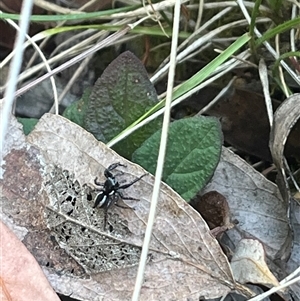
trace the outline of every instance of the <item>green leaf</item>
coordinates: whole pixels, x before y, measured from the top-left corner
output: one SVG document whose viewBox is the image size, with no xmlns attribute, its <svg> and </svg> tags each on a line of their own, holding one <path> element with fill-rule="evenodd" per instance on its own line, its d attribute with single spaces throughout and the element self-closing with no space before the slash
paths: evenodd
<svg viewBox="0 0 300 301">
<path fill-rule="evenodd" d="M 83 127 L 94 135 L 97 139 L 106 143 L 117 135 L 145 113 L 158 102 L 155 88 L 149 79 L 146 71 L 139 59 L 127 50 L 118 57 L 107 67 L 102 75 L 95 84 L 91 94 L 89 100 L 83 119 Z M 131 135 L 121 142 L 115 145 L 114 148 L 119 154 L 130 159 L 132 152 L 136 149 L 161 126 L 161 119 L 156 119 Z"/>
<path fill-rule="evenodd" d="M 220 123 L 217 118 L 201 116 L 197 117 L 182 119 L 174 122 L 170 125 L 163 176 L 163 180 L 182 196 L 185 200 L 189 201 L 200 189 L 202 189 L 211 178 L 218 163 L 220 158 L 222 142 L 222 136 Z M 143 143 L 141 147 L 135 151 L 132 158 L 134 162 L 139 164 L 154 175 L 156 167 L 161 134 L 161 129 Z"/>
<path fill-rule="evenodd" d="M 23 131 L 25 135 L 28 135 L 34 128 L 37 123 L 38 123 L 39 119 L 33 118 L 22 118 L 18 117 L 17 119 L 23 126 Z"/>
<path fill-rule="evenodd" d="M 215 69 L 219 66 L 251 39 L 250 35 L 247 33 L 240 37 L 225 50 L 209 63 L 205 66 L 198 72 L 191 77 L 182 84 L 173 92 L 172 97 L 172 101 L 189 92 L 195 87 L 205 80 L 211 73 L 215 71 Z M 128 128 L 132 128 L 133 127 L 161 108 L 165 106 L 165 99 L 163 99 L 154 106 L 144 115 L 131 124 Z M 121 133 L 116 138 L 123 137 L 127 130 L 126 129 Z M 110 141 L 111 146 L 114 142 L 114 140 Z"/>
<path fill-rule="evenodd" d="M 91 91 L 90 89 L 86 89 L 81 99 L 73 103 L 68 107 L 67 107 L 63 113 L 63 116 L 75 123 L 83 127 L 84 120 L 84 116 L 86 113 L 86 111 L 89 99 L 89 94 L 90 96 Z"/>
</svg>

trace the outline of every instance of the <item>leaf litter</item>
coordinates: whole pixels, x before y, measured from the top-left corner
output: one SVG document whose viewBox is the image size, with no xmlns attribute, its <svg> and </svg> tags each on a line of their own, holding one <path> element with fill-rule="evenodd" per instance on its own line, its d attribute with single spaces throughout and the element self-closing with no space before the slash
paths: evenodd
<svg viewBox="0 0 300 301">
<path fill-rule="evenodd" d="M 283 260 L 289 257 L 292 245 L 292 235 L 287 214 L 287 204 L 282 200 L 277 186 L 268 180 L 238 156 L 223 147 L 221 160 L 210 183 L 204 188 L 203 193 L 215 190 L 225 196 L 229 206 L 232 220 L 236 220 L 238 224 L 227 232 L 227 233 L 236 246 L 242 238 L 255 238 L 263 243 L 268 257 L 272 260 Z"/>
<path fill-rule="evenodd" d="M 39 164 L 23 171 L 29 174 L 31 169 L 39 171 L 42 181 L 40 189 L 34 189 L 36 202 L 32 203 L 22 191 L 39 180 L 38 176 L 19 183 L 20 193 L 12 196 L 15 200 L 13 207 L 4 208 L 5 213 L 28 228 L 30 233 L 22 240 L 36 257 L 54 288 L 58 292 L 79 299 L 88 299 L 99 300 L 104 297 L 110 300 L 129 300 L 132 294 L 137 270 L 136 258 L 129 258 L 133 253 L 137 254 L 141 249 L 147 221 L 154 178 L 149 174 L 126 190 L 126 194 L 140 200 L 124 200 L 124 205 L 133 209 L 125 209 L 114 206 L 109 209 L 109 220 L 113 225 L 104 232 L 101 222 L 103 212 L 101 208 L 92 209 L 93 203 L 85 192 L 85 184 L 91 184 L 97 176 L 102 183 L 104 179 L 103 172 L 111 163 L 120 162 L 128 167 L 117 169 L 123 173 L 119 180 L 132 181 L 146 172 L 121 158 L 80 127 L 62 117 L 47 114 L 40 120 L 35 129 L 27 138 L 28 143 L 22 152 L 34 152 L 34 160 L 39 160 Z M 187 298 L 197 301 L 201 295 L 210 298 L 225 295 L 235 287 L 229 264 L 218 243 L 199 214 L 166 185 L 162 185 L 156 221 L 152 238 L 142 291 L 141 300 L 183 300 Z M 91 244 L 102 244 L 107 239 L 111 254 L 119 253 L 120 243 L 124 245 L 122 252 L 131 255 L 126 259 L 131 263 L 123 265 L 125 257 L 121 256 L 123 261 L 118 268 L 107 267 L 104 272 L 99 263 L 93 256 L 98 252 Z M 84 249 L 74 251 L 75 236 L 80 234 L 82 246 L 89 248 L 86 254 Z M 33 227 L 29 218 L 32 210 L 35 205 L 37 217 Z M 51 179 L 51 168 L 53 177 L 66 177 L 62 186 Z M 28 155 L 22 164 L 28 166 L 33 157 Z M 18 211 L 18 206 L 22 206 L 22 218 L 18 219 L 19 214 L 10 210 Z M 6 167 L 4 179 L 10 168 L 19 168 L 11 165 Z M 72 208 L 74 212 L 72 218 L 67 214 Z M 68 235 L 68 231 L 74 231 L 75 235 Z M 6 188 L 9 195 L 11 187 L 13 184 Z M 60 189 L 64 192 L 55 195 Z M 77 201 L 72 206 L 72 199 Z M 68 204 L 64 199 L 70 200 Z"/>
<path fill-rule="evenodd" d="M 242 239 L 237 246 L 236 251 L 231 261 L 231 267 L 235 276 L 235 279 L 240 283 L 255 283 L 262 284 L 266 286 L 278 286 L 279 284 L 278 280 L 275 277 L 270 271 L 265 261 L 265 253 L 262 244 L 258 240 L 252 239 Z"/>
<path fill-rule="evenodd" d="M 290 274 L 299 269 L 300 263 L 300 210 L 299 201 L 296 200 L 296 196 L 292 197 L 292 194 L 286 172 L 288 172 L 291 179 L 299 194 L 299 188 L 292 174 L 289 170 L 290 169 L 285 158 L 286 153 L 288 150 L 288 141 L 293 139 L 291 138 L 296 135 L 296 142 L 300 141 L 296 134 L 294 135 L 299 128 L 300 124 L 300 106 L 299 108 L 300 93 L 295 93 L 286 99 L 275 112 L 274 117 L 273 126 L 270 134 L 269 145 L 274 163 L 278 170 L 277 181 L 278 187 L 285 202 L 290 206 L 289 211 L 291 225 L 293 232 L 293 248 L 287 264 L 286 272 Z M 292 285 L 291 288 L 296 297 L 300 299 L 300 286 L 299 282 Z M 291 143 L 295 145 L 297 143 Z"/>
<path fill-rule="evenodd" d="M 48 114 L 44 116 L 22 147 L 18 139 L 11 138 L 5 162 L 14 154 L 3 170 L 4 196 L 2 202 L 3 213 L 13 219 L 17 227 L 26 227 L 29 232 L 22 241 L 36 258 L 56 291 L 75 298 L 100 300 L 104 297 L 113 300 L 130 300 L 137 269 L 136 265 L 99 272 L 94 268 L 87 267 L 63 245 L 59 237 L 55 237 L 55 233 L 44 217 L 45 212 L 55 206 L 55 199 L 46 184 L 49 179 L 49 168 L 57 169 L 58 173 L 63 174 L 65 170 L 78 193 L 77 198 L 81 199 L 85 184 L 91 184 L 97 175 L 102 180 L 104 169 L 112 163 L 120 161 L 128 166 L 123 171 L 125 180 L 131 181 L 145 172 L 117 156 L 118 155 L 98 142 L 87 132 L 64 118 Z M 235 287 L 228 261 L 200 216 L 173 191 L 166 186 L 162 185 L 161 197 L 150 250 L 141 299 L 180 300 L 188 298 L 195 300 L 202 296 L 209 298 L 224 295 Z M 256 175 L 255 171 L 235 155 L 224 149 L 220 163 L 212 180 L 210 190 L 214 189 L 220 192 L 227 198 L 232 214 L 239 222 L 239 232 L 245 235 L 262 238 L 268 256 L 274 259 L 288 256 L 290 249 L 290 232 L 285 214 L 286 209 L 279 196 L 276 186 Z M 116 207 L 110 208 L 111 222 L 120 221 L 118 226 L 113 226 L 116 236 L 112 239 L 121 239 L 129 245 L 141 248 L 146 223 L 153 180 L 150 174 L 128 190 L 129 195 L 140 199 L 140 201 L 123 201 L 127 205 L 135 210 L 128 210 Z M 256 202 L 256 213 L 260 213 L 259 224 L 255 219 L 255 212 L 251 211 L 252 218 L 246 219 L 242 213 L 233 208 L 240 206 L 238 199 L 246 205 L 246 200 L 253 200 L 263 193 L 263 197 L 260 202 L 269 199 L 267 208 L 261 212 Z M 271 227 L 261 219 L 262 215 L 276 223 L 274 233 L 267 239 L 267 235 L 259 232 Z M 17 182 L 6 178 L 10 171 L 18 169 L 27 177 L 18 179 L 18 185 L 12 186 Z M 108 237 L 111 233 L 101 233 L 101 209 L 97 209 L 94 214 L 99 217 L 98 234 Z M 40 178 L 35 176 L 30 177 L 32 171 L 41 173 L 43 185 L 41 189 L 32 189 L 33 185 L 41 186 Z M 86 199 L 86 209 L 91 210 L 93 201 Z M 247 183 L 243 183 L 246 177 L 255 185 L 249 188 Z M 239 241 L 238 236 L 230 234 L 235 242 Z M 62 220 L 63 224 L 69 216 L 65 213 Z M 21 164 L 28 168 L 20 170 Z M 16 160 L 19 155 L 24 159 Z M 19 151 L 13 149 L 16 144 Z"/>
</svg>

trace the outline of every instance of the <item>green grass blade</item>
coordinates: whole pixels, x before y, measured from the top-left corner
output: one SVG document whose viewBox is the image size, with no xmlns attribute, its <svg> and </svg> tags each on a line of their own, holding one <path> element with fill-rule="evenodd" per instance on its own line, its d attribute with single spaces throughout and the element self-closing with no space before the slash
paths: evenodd
<svg viewBox="0 0 300 301">
<path fill-rule="evenodd" d="M 265 33 L 263 34 L 261 38 L 257 39 L 255 44 L 258 46 L 262 44 L 264 42 L 271 39 L 273 37 L 278 34 L 282 33 L 291 29 L 295 27 L 297 27 L 299 28 L 300 21 L 300 17 L 297 17 L 297 18 L 287 21 L 269 30 Z"/>
<path fill-rule="evenodd" d="M 214 59 L 193 76 L 182 84 L 173 94 L 172 100 L 175 100 L 195 87 L 205 80 L 214 70 L 224 62 L 234 53 L 252 38 L 246 33 L 238 39 L 223 52 Z M 165 99 L 163 99 L 145 115 L 140 118 L 136 123 L 138 123 L 158 110 L 164 106 Z"/>
<path fill-rule="evenodd" d="M 78 13 L 62 15 L 32 15 L 30 19 L 33 22 L 49 22 L 58 21 L 56 22 L 63 21 L 84 20 L 88 19 L 99 18 L 110 15 L 134 10 L 140 7 L 140 5 L 137 5 L 133 6 L 129 6 L 122 8 L 106 10 L 96 12 L 84 13 Z M 5 19 L 18 20 L 21 18 L 20 14 L 0 13 L 0 19 Z"/>
</svg>

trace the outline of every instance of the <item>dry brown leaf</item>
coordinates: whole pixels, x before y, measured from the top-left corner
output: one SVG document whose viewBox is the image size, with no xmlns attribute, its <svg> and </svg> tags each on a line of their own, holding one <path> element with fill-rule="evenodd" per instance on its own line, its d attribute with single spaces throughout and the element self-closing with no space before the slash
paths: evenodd
<svg viewBox="0 0 300 301">
<path fill-rule="evenodd" d="M 0 275 L 0 300 L 6 301 L 26 301 L 30 300 L 43 301 L 58 301 L 59 299 L 48 282 L 45 276 L 34 258 L 12 232 L 0 221 L 0 268 L 1 266 Z"/>
<path fill-rule="evenodd" d="M 276 259 L 284 260 L 289 257 L 291 251 L 292 241 L 292 234 L 289 225 L 287 214 L 287 204 L 283 202 L 279 191 L 276 185 L 268 180 L 238 156 L 225 148 L 223 148 L 220 162 L 211 181 L 205 188 L 203 193 L 213 190 L 220 192 L 225 196 L 229 206 L 231 215 L 231 220 L 236 220 L 238 223 L 234 228 L 226 231 L 232 241 L 236 246 L 242 238 L 255 238 L 263 243 L 267 256 L 272 260 Z"/>
<path fill-rule="evenodd" d="M 300 122 L 300 108 L 299 104 L 300 100 L 300 93 L 293 95 L 286 99 L 276 111 L 274 115 L 274 120 L 272 129 L 271 129 L 269 145 L 273 160 L 278 170 L 278 186 L 284 200 L 288 203 L 290 199 L 290 191 L 286 176 L 284 164 L 284 151 L 287 140 L 293 130 L 293 128 L 296 129 L 296 125 L 298 121 L 298 129 Z M 299 137 L 297 137 L 297 142 L 299 141 Z"/>
<path fill-rule="evenodd" d="M 293 243 L 293 247 L 291 255 L 287 263 L 286 264 L 286 273 L 289 274 L 293 273 L 296 270 L 300 267 L 300 207 L 296 201 L 292 200 L 291 203 L 290 214 L 292 227 L 293 229 L 293 236 L 294 238 Z M 296 297 L 295 299 L 297 300 L 297 297 L 300 301 L 300 282 L 293 284 L 290 288 L 293 292 Z"/>
<path fill-rule="evenodd" d="M 91 205 L 82 186 L 86 183 L 91 184 L 96 176 L 102 181 L 104 169 L 114 162 L 126 163 L 127 168 L 120 169 L 124 174 L 124 180 L 131 181 L 146 171 L 124 160 L 80 127 L 61 117 L 48 114 L 41 119 L 36 128 L 28 137 L 28 143 L 13 149 L 15 139 L 9 144 L 11 148 L 6 156 L 3 177 L 3 190 L 5 198 L 2 205 L 4 213 L 13 219 L 15 226 L 24 227 L 29 231 L 22 240 L 43 267 L 45 273 L 56 291 L 80 299 L 99 300 L 103 298 L 110 300 L 129 300 L 132 294 L 138 265 L 118 269 L 112 268 L 100 273 L 99 263 L 93 267 L 84 255 L 80 256 L 74 251 L 75 247 L 64 243 L 53 230 L 61 231 L 66 238 L 66 232 L 74 230 L 77 235 L 81 229 L 87 249 L 86 257 L 92 259 L 96 249 L 89 243 L 94 239 L 98 242 L 106 236 L 107 244 L 121 243 L 125 244 L 128 252 L 129 245 L 138 250 L 142 245 L 148 214 L 153 183 L 153 177 L 149 175 L 126 190 L 126 195 L 141 199 L 137 201 L 124 201 L 128 207 L 134 207 L 134 210 L 126 210 L 115 206 L 109 209 L 109 220 L 116 222 L 113 227 L 119 231 L 103 234 L 103 227 L 90 224 L 91 220 L 96 221 L 98 216 L 101 221 L 101 209 L 94 210 L 91 217 Z M 212 298 L 227 294 L 235 285 L 227 259 L 199 214 L 166 185 L 162 185 L 157 214 L 141 296 L 141 300 L 198 300 L 200 296 Z M 74 190 L 78 189 L 76 213 L 70 217 L 56 206 L 56 199 L 51 191 L 59 191 L 48 170 L 56 171 L 62 176 L 62 170 L 67 170 L 66 183 L 71 185 L 67 196 L 71 196 Z M 45 209 L 54 211 L 60 220 L 56 225 L 44 218 Z M 81 214 L 86 214 L 85 225 L 82 218 Z M 63 229 L 58 226 L 69 224 Z M 48 230 L 47 222 L 52 231 Z M 71 233 L 72 239 L 76 236 Z M 88 235 L 92 240 L 87 240 Z"/>
<path fill-rule="evenodd" d="M 277 180 L 278 187 L 285 202 L 290 205 L 290 210 L 291 224 L 293 228 L 294 236 L 293 247 L 291 255 L 287 264 L 287 272 L 291 273 L 294 270 L 299 267 L 300 261 L 300 219 L 299 200 L 296 204 L 296 199 L 291 201 L 291 193 L 286 174 L 286 170 L 284 154 L 288 145 L 289 140 L 293 139 L 293 143 L 289 143 L 296 145 L 295 141 L 299 143 L 299 135 L 295 135 L 296 131 L 299 131 L 300 125 L 300 93 L 294 94 L 287 98 L 275 112 L 273 126 L 271 130 L 269 145 L 274 163 L 276 166 L 278 171 Z M 291 288 L 296 296 L 300 298 L 300 284 L 294 284 Z"/>
<path fill-rule="evenodd" d="M 240 283 L 255 283 L 262 284 L 266 286 L 278 286 L 279 284 L 278 280 L 275 277 L 270 271 L 265 261 L 265 252 L 262 244 L 258 240 L 250 239 L 242 239 L 237 246 L 236 251 L 232 258 L 231 263 L 232 270 L 236 281 Z"/>
</svg>

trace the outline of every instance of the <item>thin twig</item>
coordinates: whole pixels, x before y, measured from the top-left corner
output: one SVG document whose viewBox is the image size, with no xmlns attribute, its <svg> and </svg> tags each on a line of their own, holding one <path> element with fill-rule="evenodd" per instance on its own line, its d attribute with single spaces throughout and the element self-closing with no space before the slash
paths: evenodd
<svg viewBox="0 0 300 301">
<path fill-rule="evenodd" d="M 175 74 L 176 62 L 176 53 L 178 41 L 179 26 L 180 16 L 180 0 L 177 0 L 174 9 L 174 16 L 172 38 L 170 61 L 170 65 L 168 77 L 167 94 L 166 100 L 165 111 L 163 122 L 159 153 L 158 157 L 154 184 L 149 215 L 148 220 L 139 266 L 136 280 L 135 287 L 132 298 L 133 301 L 138 301 L 144 277 L 144 273 L 147 261 L 148 252 L 150 244 L 154 222 L 157 204 L 160 191 L 161 180 L 166 150 L 168 131 L 170 119 L 170 114 L 172 98 L 173 87 Z"/>
<path fill-rule="evenodd" d="M 12 105 L 15 98 L 15 93 L 17 81 L 21 66 L 23 54 L 23 45 L 28 28 L 32 9 L 33 4 L 33 0 L 24 0 L 22 6 L 21 13 L 22 17 L 19 23 L 20 30 L 18 32 L 15 44 L 15 48 L 17 52 L 12 61 L 9 71 L 9 77 L 8 75 L 9 84 L 6 89 L 4 99 L 2 99 L 0 103 L 1 109 L 1 115 L 2 115 L 0 127 L 0 147 L 2 148 L 6 134 L 11 114 Z"/>
</svg>

